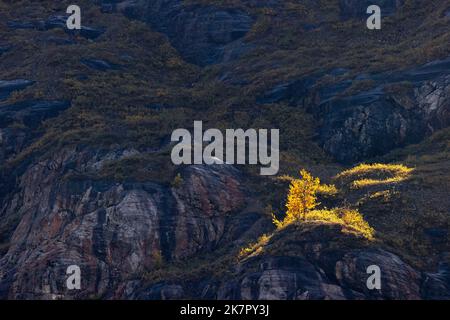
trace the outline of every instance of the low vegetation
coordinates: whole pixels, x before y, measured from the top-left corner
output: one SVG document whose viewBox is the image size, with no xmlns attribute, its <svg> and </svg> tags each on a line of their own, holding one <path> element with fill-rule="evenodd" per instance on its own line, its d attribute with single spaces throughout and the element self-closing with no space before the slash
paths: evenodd
<svg viewBox="0 0 450 320">
<path fill-rule="evenodd" d="M 301 179 L 285 178 L 290 180 L 290 186 L 286 205 L 287 211 L 283 218 L 279 219 L 273 214 L 273 222 L 277 229 L 275 233 L 283 230 L 290 225 L 296 224 L 301 226 L 312 223 L 328 224 L 326 223 L 342 225 L 342 231 L 351 233 L 369 240 L 374 240 L 375 231 L 364 219 L 361 213 L 357 209 L 345 208 L 347 207 L 329 209 L 325 208 L 319 209 L 318 193 L 335 194 L 338 192 L 334 185 L 321 184 L 320 179 L 312 176 L 309 172 L 304 169 L 300 171 Z M 256 243 L 252 243 L 247 247 L 241 249 L 239 256 L 242 258 L 260 253 L 269 242 L 273 235 L 263 234 Z"/>
<path fill-rule="evenodd" d="M 293 223 L 299 223 L 311 221 L 315 221 L 328 222 L 340 224 L 359 233 L 366 238 L 370 240 L 374 239 L 374 231 L 364 219 L 360 213 L 356 210 L 347 208 L 317 209 L 320 204 L 317 200 L 317 194 L 319 191 L 333 193 L 337 191 L 335 186 L 326 185 L 322 185 L 319 178 L 315 178 L 305 170 L 300 170 L 301 179 L 293 179 L 291 183 L 286 206 L 287 210 L 285 217 L 279 221 L 274 215 L 273 219 L 274 223 L 278 229 L 284 228 L 286 226 Z"/>
<path fill-rule="evenodd" d="M 450 130 L 442 130 L 420 144 L 395 151 L 380 161 L 401 162 L 405 164 L 363 164 L 337 174 L 332 185 L 325 184 L 304 170 L 300 179 L 291 176 L 300 167 L 306 167 L 321 177 L 330 177 L 340 170 L 315 142 L 316 121 L 302 106 L 302 101 L 257 105 L 255 99 L 277 85 L 302 78 L 307 75 L 323 71 L 328 77 L 326 85 L 354 79 L 358 75 L 408 67 L 448 56 L 450 35 L 447 19 L 443 13 L 449 8 L 440 2 L 406 1 L 407 9 L 399 13 L 398 20 L 388 18 L 381 32 L 361 32 L 361 21 L 339 21 L 338 0 L 281 1 L 278 8 L 265 7 L 256 1 L 224 0 L 184 0 L 185 5 L 213 5 L 240 9 L 250 13 L 256 22 L 244 40 L 255 46 L 255 50 L 249 52 L 226 69 L 220 64 L 202 69 L 185 63 L 163 35 L 153 31 L 146 24 L 129 20 L 117 14 L 111 15 L 103 14 L 87 0 L 81 0 L 80 6 L 91 9 L 83 13 L 83 21 L 95 27 L 106 27 L 107 32 L 95 41 L 78 38 L 70 45 L 57 45 L 44 42 L 50 37 L 70 38 L 61 30 L 15 30 L 0 28 L 1 44 L 14 43 L 14 47 L 2 56 L 0 63 L 1 80 L 25 78 L 36 81 L 35 85 L 13 95 L 6 103 L 38 98 L 48 100 L 72 100 L 72 107 L 58 117 L 43 124 L 35 141 L 8 163 L 6 172 L 36 157 L 43 157 L 65 147 L 122 149 L 135 147 L 142 155 L 106 163 L 102 170 L 89 178 L 140 181 L 157 180 L 177 188 L 183 182 L 168 161 L 167 142 L 171 132 L 176 128 L 189 126 L 194 119 L 202 119 L 211 128 L 281 128 L 281 166 L 284 180 L 275 187 L 273 181 L 266 181 L 250 189 L 283 216 L 273 217 L 278 233 L 290 226 L 303 228 L 313 224 L 337 224 L 366 239 L 373 239 L 375 227 L 377 237 L 402 254 L 424 258 L 449 250 L 449 242 L 435 244 L 425 234 L 424 229 L 432 228 L 449 229 L 448 200 L 450 153 Z M 66 2 L 21 0 L 7 5 L 0 1 L 0 9 L 13 6 L 14 10 L 0 10 L 0 18 L 5 21 L 33 18 L 44 19 L 53 14 L 65 12 Z M 87 67 L 79 61 L 83 58 L 103 59 L 124 66 L 120 71 L 100 72 Z M 271 241 L 273 235 L 265 230 L 265 234 L 254 243 L 241 251 L 242 257 L 259 251 Z M 352 94 L 370 89 L 371 81 L 355 81 L 345 94 Z M 404 83 L 387 89 L 395 93 L 410 90 L 410 84 Z M 328 75 L 328 70 L 341 67 L 346 73 L 341 76 Z M 205 274 L 206 260 L 199 260 L 197 274 Z M 291 184 L 285 214 L 283 208 L 287 184 Z M 183 264 L 176 268 L 177 275 L 183 276 L 187 265 Z M 8 247 L 7 240 L 0 240 L 0 254 Z M 27 9 L 32 7 L 36 17 L 28 17 Z M 311 30 L 306 30 L 305 24 L 314 23 Z M 225 74 L 228 80 L 218 81 Z M 394 189 L 405 185 L 403 191 Z"/>
<path fill-rule="evenodd" d="M 349 184 L 351 188 L 358 189 L 369 186 L 393 184 L 401 182 L 411 177 L 413 169 L 401 164 L 386 164 L 377 163 L 373 164 L 361 164 L 348 170 L 344 171 L 336 176 L 336 180 Z"/>
</svg>

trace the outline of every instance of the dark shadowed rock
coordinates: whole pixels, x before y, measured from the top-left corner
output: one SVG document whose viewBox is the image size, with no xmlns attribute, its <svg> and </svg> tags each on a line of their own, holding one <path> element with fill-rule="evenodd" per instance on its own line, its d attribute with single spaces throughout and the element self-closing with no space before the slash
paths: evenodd
<svg viewBox="0 0 450 320">
<path fill-rule="evenodd" d="M 161 283 L 151 287 L 148 289 L 143 291 L 140 295 L 136 297 L 140 300 L 178 300 L 183 299 L 186 295 L 182 286 L 182 285 Z"/>
<path fill-rule="evenodd" d="M 445 252 L 442 256 L 442 260 L 439 265 L 437 272 L 433 273 L 424 273 L 423 278 L 423 292 L 424 298 L 431 300 L 450 300 L 450 264 L 449 262 L 450 254 Z"/>
<path fill-rule="evenodd" d="M 172 44 L 187 61 L 202 66 L 235 59 L 248 51 L 251 47 L 238 40 L 243 38 L 253 25 L 253 18 L 243 11 L 236 9 L 224 9 L 213 6 L 187 5 L 178 0 L 158 0 L 154 1 L 126 1 L 104 2 L 104 11 L 121 12 L 130 18 L 142 20 L 148 22 L 152 27 L 168 36 Z"/>
<path fill-rule="evenodd" d="M 48 30 L 56 28 L 62 29 L 71 34 L 79 34 L 83 37 L 90 39 L 95 39 L 102 35 L 105 31 L 105 29 L 82 25 L 80 30 L 71 30 L 67 29 L 66 23 L 68 16 L 51 16 L 44 22 L 45 30 Z"/>
<path fill-rule="evenodd" d="M 345 288 L 350 288 L 354 291 L 363 293 L 365 297 L 372 299 L 395 299 L 400 300 L 411 299 L 416 300 L 421 298 L 420 288 L 421 280 L 421 274 L 404 262 L 397 256 L 389 252 L 379 249 L 358 249 L 345 254 L 336 264 L 336 278 L 341 286 Z M 367 281 L 368 277 L 367 268 L 372 265 L 379 266 L 381 274 L 381 290 L 369 290 L 367 286 Z"/>
<path fill-rule="evenodd" d="M 76 43 L 74 40 L 66 38 L 60 37 L 49 37 L 43 40 L 43 41 L 47 43 L 58 45 L 71 45 Z"/>
<path fill-rule="evenodd" d="M 20 122 L 30 128 L 35 128 L 44 120 L 56 116 L 63 111 L 70 107 L 70 102 L 66 101 L 53 101 L 31 100 L 20 102 L 10 105 L 0 106 L 0 127 L 4 127 L 14 122 Z"/>
<path fill-rule="evenodd" d="M 6 45 L 0 45 L 0 56 L 5 53 L 11 50 L 12 46 Z"/>
<path fill-rule="evenodd" d="M 192 11 L 184 11 L 180 12 L 175 25 L 168 30 L 169 37 L 188 62 L 189 61 L 202 65 L 212 64 L 223 60 L 227 50 L 226 46 L 236 40 L 243 37 L 250 29 L 252 24 L 252 19 L 244 13 L 237 10 L 223 11 L 212 7 L 208 7 Z M 230 57 L 234 53 L 229 53 Z M 239 54 L 234 55 L 239 56 Z"/>
<path fill-rule="evenodd" d="M 81 63 L 91 68 L 96 70 L 105 72 L 106 71 L 114 70 L 118 70 L 122 67 L 120 65 L 112 63 L 108 61 L 100 59 L 83 59 L 82 58 Z"/>
<path fill-rule="evenodd" d="M 53 101 L 30 100 L 8 105 L 0 106 L 0 163 L 21 151 L 33 141 L 33 130 L 39 127 L 42 122 L 50 118 L 58 116 L 62 112 L 70 107 L 70 102 L 66 101 Z"/>
<path fill-rule="evenodd" d="M 101 3 L 100 5 L 102 14 L 103 13 L 112 13 L 116 12 L 116 7 L 114 3 Z"/>
<path fill-rule="evenodd" d="M 345 19 L 354 18 L 367 17 L 367 8 L 371 5 L 377 5 L 381 8 L 382 16 L 394 14 L 399 7 L 403 5 L 403 0 L 339 0 L 339 5 L 341 12 L 341 17 Z"/>
<path fill-rule="evenodd" d="M 106 30 L 102 28 L 86 27 L 82 27 L 81 30 L 77 31 L 81 34 L 80 35 L 88 39 L 96 39 L 102 35 L 105 31 Z M 75 33 L 77 32 L 75 31 L 74 31 Z"/>
<path fill-rule="evenodd" d="M 374 91 L 351 97 L 346 99 L 330 102 L 322 105 L 318 114 L 323 120 L 320 132 L 320 138 L 324 149 L 342 163 L 353 163 L 363 158 L 372 157 L 385 153 L 395 148 L 420 141 L 425 135 L 426 129 L 422 119 L 417 115 L 408 111 L 391 99 L 387 99 L 384 95 Z"/>
<path fill-rule="evenodd" d="M 290 227 L 268 245 L 268 250 L 272 246 L 278 246 L 283 253 L 283 245 L 287 246 L 291 252 L 296 252 L 295 256 L 289 256 L 264 254 L 250 258 L 239 267 L 240 273 L 235 280 L 225 283 L 219 291 L 218 297 L 225 299 L 264 299 L 287 300 L 358 299 L 420 299 L 420 274 L 404 262 L 397 256 L 381 249 L 366 247 L 361 240 L 350 235 L 340 234 L 338 226 L 319 226 L 303 233 Z M 368 276 L 366 268 L 372 265 L 378 265 L 382 271 L 382 290 L 369 290 L 366 284 Z M 332 244 L 336 241 L 341 242 L 338 246 Z M 296 236 L 293 232 L 301 233 Z M 348 242 L 343 239 L 349 237 Z"/>
<path fill-rule="evenodd" d="M 345 298 L 343 291 L 336 285 L 331 284 L 326 277 L 326 275 L 312 263 L 306 259 L 301 257 L 268 257 L 259 261 L 259 270 L 255 272 L 244 273 L 244 276 L 235 282 L 228 283 L 220 288 L 218 295 L 218 299 L 269 300 L 298 300 L 341 299 Z M 243 271 L 247 268 L 251 269 L 249 265 L 245 265 Z"/>
<path fill-rule="evenodd" d="M 318 80 L 326 74 L 335 75 L 345 74 L 346 70 L 331 70 L 280 84 L 267 91 L 257 99 L 257 103 L 274 103 L 285 101 L 294 106 L 302 107 L 313 113 L 320 124 L 319 139 L 321 146 L 338 161 L 344 163 L 354 163 L 364 159 L 385 154 L 393 149 L 418 142 L 435 131 L 450 126 L 450 57 L 409 69 L 370 75 L 363 74 L 351 79 L 347 79 L 326 85 L 318 85 Z M 371 88 L 350 94 L 346 91 L 357 81 L 371 81 Z"/>
<path fill-rule="evenodd" d="M 448 230 L 447 228 L 439 227 L 435 227 L 431 228 L 425 228 L 424 231 L 425 234 L 430 240 L 434 245 L 441 245 L 446 243 L 448 238 Z"/>
<path fill-rule="evenodd" d="M 51 30 L 52 29 L 59 28 L 63 29 L 68 27 L 66 25 L 68 16 L 59 15 L 57 16 L 52 16 L 50 17 L 44 22 L 46 31 L 47 30 Z"/>
<path fill-rule="evenodd" d="M 218 278 L 205 274 L 203 278 L 196 281 L 184 281 L 162 282 L 151 285 L 144 285 L 138 281 L 128 283 L 125 289 L 120 289 L 121 297 L 145 299 L 160 299 L 167 291 L 178 299 L 194 298 L 202 299 L 247 300 L 327 300 L 368 299 L 372 300 L 387 299 L 396 299 L 411 300 L 424 299 L 445 290 L 435 277 L 424 285 L 422 274 L 414 269 L 395 254 L 367 243 L 363 239 L 349 233 L 343 233 L 340 226 L 330 224 L 326 225 L 317 224 L 309 228 L 304 228 L 290 226 L 274 236 L 259 254 L 247 258 L 234 266 L 230 266 L 230 273 L 222 278 Z M 374 264 L 381 268 L 381 290 L 371 290 L 366 286 L 369 275 L 366 270 Z M 428 288 L 424 296 L 424 286 Z"/>
<path fill-rule="evenodd" d="M 31 21 L 24 21 L 17 20 L 13 21 L 9 21 L 7 22 L 7 26 L 12 29 L 32 29 L 36 28 L 36 23 Z"/>
<path fill-rule="evenodd" d="M 341 162 L 352 163 L 365 158 L 384 154 L 395 148 L 418 142 L 435 131 L 450 126 L 450 59 L 436 61 L 416 68 L 395 73 L 376 75 L 369 78 L 375 83 L 373 89 L 346 97 L 341 98 L 336 95 L 323 95 L 324 88 L 318 94 L 320 103 L 319 108 L 311 108 L 321 120 L 320 138 L 325 150 Z M 389 84 L 403 84 L 409 88 L 403 92 L 397 90 L 389 92 Z M 345 84 L 342 88 L 341 92 L 349 85 Z"/>
<path fill-rule="evenodd" d="M 100 28 L 88 26 L 81 26 L 81 30 L 69 30 L 66 24 L 68 16 L 60 15 L 50 16 L 48 19 L 44 20 L 22 21 L 22 20 L 11 21 L 7 22 L 8 27 L 12 29 L 34 29 L 44 31 L 54 29 L 62 29 L 66 32 L 70 34 L 78 34 L 88 39 L 95 39 L 102 35 L 105 31 L 105 28 Z"/>
<path fill-rule="evenodd" d="M 0 80 L 0 100 L 7 98 L 10 94 L 14 91 L 22 90 L 29 86 L 33 85 L 35 82 L 30 80 L 18 79 L 14 80 Z"/>
<path fill-rule="evenodd" d="M 282 101 L 286 101 L 294 105 L 298 105 L 305 106 L 304 103 L 309 94 L 311 89 L 314 85 L 319 77 L 317 75 L 313 75 L 302 79 L 294 80 L 289 82 L 280 84 L 271 89 L 266 92 L 261 96 L 257 98 L 257 102 L 262 104 L 269 103 L 277 103 Z"/>
</svg>

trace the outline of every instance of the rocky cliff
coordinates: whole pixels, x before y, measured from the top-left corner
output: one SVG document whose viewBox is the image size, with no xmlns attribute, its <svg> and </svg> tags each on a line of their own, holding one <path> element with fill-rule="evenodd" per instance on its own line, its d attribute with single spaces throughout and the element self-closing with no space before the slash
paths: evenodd
<svg viewBox="0 0 450 320">
<path fill-rule="evenodd" d="M 214 250 L 226 236 L 225 232 L 230 215 L 235 214 L 245 206 L 246 199 L 238 173 L 231 167 L 204 168 L 200 167 L 188 167 L 182 172 L 183 182 L 179 186 L 171 188 L 157 183 L 124 183 L 71 179 L 64 176 L 71 172 L 81 173 L 100 169 L 104 160 L 129 156 L 130 152 L 124 151 L 99 155 L 93 151 L 67 150 L 29 167 L 18 182 L 18 190 L 2 209 L 2 217 L 18 216 L 20 221 L 15 228 L 8 253 L 2 258 L 2 296 L 10 298 L 56 297 L 65 291 L 64 284 L 54 280 L 64 276 L 68 264 L 82 267 L 87 286 L 79 294 L 83 296 L 106 295 L 128 277 L 135 276 L 163 261 L 169 263 L 173 260 L 189 257 L 200 251 Z"/>
<path fill-rule="evenodd" d="M 80 1 L 83 29 L 73 32 L 65 29 L 66 1 L 0 3 L 0 237 L 0 299 L 330 299 L 450 299 L 449 192 L 450 59 L 448 1 L 322 1 L 224 1 L 182 0 L 92 1 Z M 270 213 L 283 214 L 288 186 L 284 179 L 258 177 L 250 167 L 225 165 L 173 167 L 170 161 L 170 133 L 179 127 L 190 128 L 194 120 L 202 120 L 211 128 L 279 128 L 281 132 L 281 175 L 295 175 L 301 166 L 340 187 L 335 199 L 322 198 L 324 205 L 358 208 L 376 232 L 373 242 L 334 223 L 303 223 L 275 231 Z M 401 162 L 413 168 L 411 175 L 399 181 L 384 172 L 373 185 L 361 187 L 335 177 L 349 166 L 372 161 Z M 365 9 L 369 2 L 381 5 L 384 15 L 382 32 L 368 32 L 365 28 Z M 371 291 L 366 287 L 367 266 L 378 265 L 382 271 L 382 290 Z M 67 290 L 66 268 L 77 264 L 82 270 L 82 290 Z M 240 252 L 265 234 L 271 238 L 258 244 L 257 250 L 243 257 Z M 378 174 L 370 172 L 365 179 L 378 179 Z"/>
</svg>

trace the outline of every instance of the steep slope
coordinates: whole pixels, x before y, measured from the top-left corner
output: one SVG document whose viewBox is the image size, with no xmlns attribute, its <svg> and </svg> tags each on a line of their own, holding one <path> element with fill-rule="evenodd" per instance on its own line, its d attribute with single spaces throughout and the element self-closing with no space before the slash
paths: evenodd
<svg viewBox="0 0 450 320">
<path fill-rule="evenodd" d="M 320 1 L 234 0 L 81 1 L 83 29 L 77 32 L 65 31 L 65 10 L 69 1 L 26 1 L 0 2 L 0 298 L 115 298 L 138 299 L 216 298 L 231 299 L 436 299 L 449 298 L 448 258 L 449 240 L 448 127 L 450 123 L 449 1 L 391 0 L 367 1 L 345 0 Z M 219 128 L 281 128 L 281 173 L 295 175 L 302 166 L 339 186 L 339 193 L 335 199 L 323 199 L 324 205 L 346 205 L 358 209 L 376 232 L 376 242 L 370 242 L 333 224 L 307 224 L 276 231 L 270 241 L 260 245 L 260 252 L 242 259 L 240 250 L 266 233 L 274 232 L 268 207 L 282 215 L 288 185 L 284 179 L 259 177 L 254 167 L 209 166 L 175 167 L 170 162 L 170 133 L 177 128 L 191 128 L 194 120 L 203 120 L 205 126 Z M 400 162 L 414 169 L 409 179 L 353 188 L 354 177 L 341 180 L 337 174 L 360 161 Z M 367 265 L 378 264 L 385 270 L 383 292 L 368 292 L 364 285 Z M 384 14 L 382 31 L 370 31 L 365 28 L 365 10 L 368 2 L 380 4 Z M 82 267 L 83 277 L 82 291 L 68 291 L 65 286 L 66 268 L 73 263 Z"/>
</svg>

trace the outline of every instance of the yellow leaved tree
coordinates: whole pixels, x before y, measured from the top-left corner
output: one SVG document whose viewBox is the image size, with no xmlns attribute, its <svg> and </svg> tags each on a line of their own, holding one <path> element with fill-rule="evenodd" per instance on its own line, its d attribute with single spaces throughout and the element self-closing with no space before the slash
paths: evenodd
<svg viewBox="0 0 450 320">
<path fill-rule="evenodd" d="M 370 240 L 374 240 L 375 231 L 364 219 L 363 215 L 356 209 L 352 209 L 346 206 L 329 209 L 325 208 L 317 208 L 320 204 L 317 199 L 319 195 L 334 195 L 338 194 L 337 188 L 333 185 L 321 184 L 320 179 L 314 177 L 304 169 L 300 171 L 301 178 L 297 179 L 289 176 L 283 176 L 279 179 L 285 181 L 290 181 L 290 185 L 288 197 L 286 205 L 287 209 L 285 216 L 282 220 L 278 220 L 272 212 L 273 221 L 279 231 L 292 223 L 337 224 L 342 226 L 342 231 L 356 234 Z M 272 234 L 265 234 L 260 237 L 257 242 L 249 245 L 249 246 L 240 250 L 239 257 L 242 258 L 252 255 L 259 254 L 270 242 L 274 233 Z M 270 206 L 268 210 L 272 210 Z"/>
<path fill-rule="evenodd" d="M 295 221 L 305 220 L 307 213 L 317 207 L 319 203 L 317 201 L 317 193 L 321 186 L 319 178 L 315 178 L 304 169 L 300 171 L 301 179 L 294 179 L 291 181 L 287 203 L 286 205 L 287 209 L 286 215 L 283 221 L 278 220 L 274 215 L 273 220 L 277 227 L 281 227 Z"/>
<path fill-rule="evenodd" d="M 277 228 L 281 228 L 294 222 L 317 221 L 333 223 L 337 223 L 358 232 L 368 239 L 373 239 L 374 231 L 368 224 L 357 210 L 348 208 L 316 209 L 320 204 L 317 200 L 317 194 L 324 194 L 332 195 L 337 193 L 336 187 L 332 185 L 321 184 L 320 179 L 314 177 L 305 170 L 300 170 L 301 179 L 291 179 L 288 197 L 286 205 L 287 209 L 285 216 L 283 220 L 278 220 L 273 214 L 273 221 Z"/>
<path fill-rule="evenodd" d="M 305 220 L 307 212 L 313 209 L 318 205 L 317 201 L 317 197 L 316 193 L 319 188 L 320 184 L 319 178 L 314 178 L 305 170 L 301 170 L 302 179 L 297 179 L 292 181 L 289 192 L 288 199 L 286 206 L 288 210 L 287 211 L 286 215 L 293 220 Z"/>
</svg>

